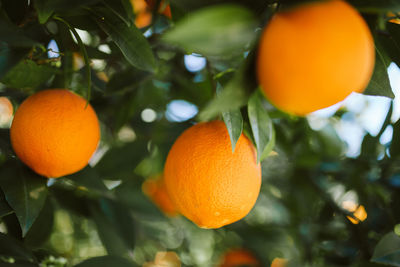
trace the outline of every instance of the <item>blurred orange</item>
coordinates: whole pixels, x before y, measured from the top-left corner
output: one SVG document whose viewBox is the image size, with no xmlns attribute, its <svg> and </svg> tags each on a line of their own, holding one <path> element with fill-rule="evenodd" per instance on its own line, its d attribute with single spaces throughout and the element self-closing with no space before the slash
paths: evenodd
<svg viewBox="0 0 400 267">
<path fill-rule="evenodd" d="M 259 261 L 254 254 L 249 251 L 248 251 L 244 249 L 241 248 L 237 249 L 233 249 L 228 251 L 224 254 L 220 260 L 218 267 L 237 267 L 245 265 L 250 267 L 259 267 L 261 266 Z"/>
<path fill-rule="evenodd" d="M 396 16 L 396 14 L 392 12 L 389 12 L 386 14 L 388 18 L 392 18 L 389 21 L 389 22 L 397 24 L 400 24 L 400 18 L 397 17 L 399 17 L 399 13 L 398 12 Z"/>
<path fill-rule="evenodd" d="M 152 0 L 131 0 L 131 3 L 134 9 L 135 17 L 136 15 L 135 21 L 135 25 L 139 28 L 141 28 L 146 27 L 150 25 L 152 20 L 152 11 L 154 8 L 156 1 Z M 171 19 L 171 12 L 169 4 L 165 4 L 164 1 L 161 1 L 158 13 L 162 14 Z"/>
<path fill-rule="evenodd" d="M 5 125 L 10 123 L 13 115 L 13 106 L 10 100 L 6 97 L 0 97 L 0 126 Z"/>
<path fill-rule="evenodd" d="M 142 186 L 142 190 L 160 209 L 164 214 L 171 217 L 176 216 L 179 214 L 171 200 L 167 192 L 162 175 L 160 175 L 154 178 L 150 178 L 145 181 Z"/>
<path fill-rule="evenodd" d="M 181 267 L 181 263 L 179 258 L 177 254 L 174 252 L 157 252 L 154 262 L 149 262 L 145 263 L 142 267 Z"/>
<path fill-rule="evenodd" d="M 270 267 L 286 267 L 288 262 L 286 259 L 282 258 L 275 258 L 272 262 Z"/>
<path fill-rule="evenodd" d="M 353 213 L 353 216 L 357 219 L 351 218 L 353 217 L 347 216 L 347 217 L 353 224 L 357 224 L 363 221 L 367 218 L 367 213 L 364 206 L 362 205 L 358 205 L 355 203 L 351 201 L 345 201 L 342 203 L 342 207 L 346 210 Z"/>
</svg>

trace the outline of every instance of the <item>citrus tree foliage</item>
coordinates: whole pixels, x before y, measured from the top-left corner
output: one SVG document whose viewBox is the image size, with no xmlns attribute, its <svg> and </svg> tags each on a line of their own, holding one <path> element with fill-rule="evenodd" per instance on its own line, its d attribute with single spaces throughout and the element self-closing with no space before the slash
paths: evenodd
<svg viewBox="0 0 400 267">
<path fill-rule="evenodd" d="M 236 0 L 170 0 L 171 18 L 157 12 L 160 1 L 156 1 L 150 24 L 140 28 L 135 25 L 136 16 L 130 0 L 0 0 L 0 95 L 9 97 L 16 107 L 30 94 L 46 88 L 68 88 L 87 98 L 98 114 L 102 129 L 102 139 L 97 153 L 89 166 L 74 175 L 50 180 L 36 175 L 19 161 L 12 151 L 7 127 L 0 129 L 0 266 L 140 266 L 147 261 L 153 261 L 156 251 L 173 250 L 179 255 L 184 266 L 213 266 L 224 251 L 233 247 L 243 247 L 252 251 L 259 257 L 262 266 L 268 266 L 275 257 L 287 258 L 292 266 L 400 266 L 399 195 L 400 122 L 390 122 L 392 107 L 378 135 L 365 135 L 360 154 L 351 158 L 344 155 L 345 145 L 330 125 L 318 131 L 312 129 L 305 118 L 292 117 L 275 109 L 259 92 L 254 68 L 258 39 L 262 29 L 275 11 L 299 4 L 301 0 Z M 263 184 L 256 206 L 245 219 L 218 230 L 200 229 L 182 217 L 168 218 L 143 194 L 141 187 L 143 181 L 162 172 L 167 153 L 179 134 L 195 122 L 221 119 L 225 122 L 232 141 L 232 151 L 242 131 L 251 138 L 257 148 L 263 171 Z M 400 25 L 387 22 L 397 17 L 400 5 L 396 0 L 351 0 L 352 4 L 362 12 L 373 33 L 377 52 L 375 72 L 365 94 L 394 98 L 386 69 L 392 61 L 400 66 Z M 363 221 L 339 203 L 332 191 L 339 189 L 343 192 L 352 192 L 366 209 L 367 219 Z M 179 118 L 166 108 L 176 99 L 194 104 L 199 112 L 194 118 Z M 190 72 L 185 65 L 185 54 L 206 59 L 206 67 Z M 384 146 L 378 141 L 387 127 L 393 127 L 393 141 Z M 331 120 L 339 120 L 346 112 L 340 109 Z"/>
</svg>

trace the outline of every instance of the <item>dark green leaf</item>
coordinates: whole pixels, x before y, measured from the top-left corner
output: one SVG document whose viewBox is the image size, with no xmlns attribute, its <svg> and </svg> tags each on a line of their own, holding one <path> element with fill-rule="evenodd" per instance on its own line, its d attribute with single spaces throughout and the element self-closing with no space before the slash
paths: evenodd
<svg viewBox="0 0 400 267">
<path fill-rule="evenodd" d="M 111 9 L 115 14 L 127 24 L 127 26 L 131 26 L 134 22 L 135 20 L 135 16 L 133 12 L 133 8 L 131 2 L 128 0 L 104 0 L 105 5 Z"/>
<path fill-rule="evenodd" d="M 200 121 L 207 121 L 211 119 L 217 115 L 224 112 L 228 112 L 237 109 L 246 104 L 248 97 L 247 93 L 244 89 L 242 85 L 243 80 L 242 77 L 243 73 L 240 72 L 235 74 L 235 75 L 232 79 L 210 103 L 200 112 L 199 117 Z"/>
<path fill-rule="evenodd" d="M 22 60 L 21 62 L 8 72 L 6 76 L 1 79 L 1 82 L 12 88 L 35 88 L 39 86 L 50 79 L 57 71 L 56 69 L 45 65 L 39 65 L 31 60 Z"/>
<path fill-rule="evenodd" d="M 0 79 L 1 79 L 18 63 L 28 54 L 29 50 L 29 49 L 26 48 L 22 49 L 14 49 L 16 48 L 11 49 L 6 43 L 0 41 Z"/>
<path fill-rule="evenodd" d="M 110 255 L 128 256 L 132 256 L 135 242 L 134 222 L 127 208 L 123 205 L 104 199 L 100 199 L 98 203 L 94 203 L 90 208 L 92 215 L 97 227 L 98 233 L 103 244 Z"/>
<path fill-rule="evenodd" d="M 386 234 L 379 242 L 375 248 L 371 261 L 374 262 L 389 265 L 396 266 L 400 266 L 400 237 L 393 232 Z"/>
<path fill-rule="evenodd" d="M 169 43 L 181 46 L 188 52 L 195 52 L 207 56 L 218 56 L 236 54 L 244 52 L 247 45 L 251 43 L 255 36 L 255 19 L 252 13 L 248 10 L 240 6 L 232 5 L 221 5 L 205 8 L 196 12 L 192 13 L 177 23 L 176 26 L 164 35 L 163 40 Z"/>
<path fill-rule="evenodd" d="M 228 131 L 231 141 L 232 148 L 232 152 L 234 152 L 236 144 L 238 140 L 242 133 L 243 127 L 243 120 L 242 115 L 239 109 L 235 109 L 230 111 L 224 112 L 222 114 L 223 119 Z M 220 93 L 220 89 L 218 87 L 217 92 L 218 95 Z"/>
<path fill-rule="evenodd" d="M 0 218 L 8 215 L 14 212 L 12 208 L 9 205 L 6 200 L 3 192 L 1 190 L 0 193 Z"/>
<path fill-rule="evenodd" d="M 371 12 L 378 13 L 386 11 L 387 12 L 391 11 L 394 12 L 400 12 L 400 5 L 398 1 L 396 0 L 378 0 L 380 1 L 372 0 L 351 0 L 348 2 L 350 2 L 359 9 L 364 12 Z"/>
<path fill-rule="evenodd" d="M 368 86 L 363 94 L 370 95 L 385 96 L 394 99 L 394 94 L 392 91 L 387 70 L 391 62 L 389 58 L 384 51 L 377 42 L 376 47 L 376 61 L 373 75 Z"/>
<path fill-rule="evenodd" d="M 24 243 L 29 247 L 33 247 L 37 248 L 44 244 L 48 239 L 53 231 L 54 219 L 54 208 L 51 199 L 48 197 L 40 213 L 32 226 L 28 232 L 24 239 Z"/>
<path fill-rule="evenodd" d="M 5 195 L 7 201 L 15 212 L 22 229 L 23 236 L 25 236 L 39 214 L 45 202 L 47 194 L 46 179 L 36 174 L 15 160 L 11 160 L 6 163 L 6 167 L 1 170 L 0 177 L 0 185 Z"/>
<path fill-rule="evenodd" d="M 77 265 L 74 266 L 77 267 L 109 267 L 113 266 L 118 267 L 133 267 L 137 266 L 137 265 L 123 258 L 112 256 L 104 256 L 100 257 L 97 257 L 89 259 Z"/>
<path fill-rule="evenodd" d="M 260 161 L 266 158 L 272 150 L 275 144 L 275 133 L 272 121 L 264 107 L 262 103 L 263 97 L 261 93 L 257 91 L 250 97 L 248 105 L 248 114 L 251 127 L 257 149 L 257 161 Z"/>
<path fill-rule="evenodd" d="M 135 89 L 142 81 L 148 77 L 149 77 L 150 73 L 142 71 L 133 68 L 129 68 L 125 71 L 115 73 L 107 84 L 106 90 L 107 94 L 116 93 L 124 93 L 125 91 Z"/>
<path fill-rule="evenodd" d="M 35 0 L 34 3 L 35 8 L 37 12 L 39 21 L 42 25 L 43 24 L 47 21 L 54 11 L 55 7 L 56 6 L 51 5 L 51 2 L 54 0 Z"/>
<path fill-rule="evenodd" d="M 18 27 L 10 23 L 8 23 L 2 20 L 0 20 L 0 32 L 1 40 L 0 45 L 2 41 L 3 42 L 7 43 L 9 46 L 13 47 L 26 48 L 30 48 L 38 44 L 37 42 L 31 39 L 25 35 L 21 28 Z"/>
<path fill-rule="evenodd" d="M 94 190 L 99 192 L 103 192 L 103 193 L 108 191 L 107 187 L 104 184 L 99 175 L 93 167 L 87 166 L 87 167 L 80 171 L 67 177 L 69 179 L 73 180 L 74 183 L 79 186 L 82 186 L 89 190 Z"/>
<path fill-rule="evenodd" d="M 0 233 L 0 255 L 8 256 L 10 257 L 14 257 L 15 259 L 31 261 L 35 260 L 35 258 L 32 252 L 27 249 L 21 242 L 11 237 L 11 236 Z"/>
<path fill-rule="evenodd" d="M 95 167 L 96 171 L 100 175 L 102 179 L 121 179 L 129 177 L 132 177 L 134 170 L 141 160 L 143 160 L 147 153 L 146 143 L 142 141 L 136 141 L 123 145 L 125 146 L 120 147 L 115 147 L 109 150 L 98 163 Z"/>
<path fill-rule="evenodd" d="M 147 71 L 154 72 L 156 66 L 156 62 L 150 46 L 148 42 L 141 32 L 137 29 L 135 25 L 127 26 L 122 20 L 117 17 L 115 17 L 111 11 L 105 8 L 96 8 L 96 14 L 97 16 L 96 21 L 101 29 L 112 39 L 121 50 L 121 51 L 129 63 L 136 67 Z"/>
</svg>

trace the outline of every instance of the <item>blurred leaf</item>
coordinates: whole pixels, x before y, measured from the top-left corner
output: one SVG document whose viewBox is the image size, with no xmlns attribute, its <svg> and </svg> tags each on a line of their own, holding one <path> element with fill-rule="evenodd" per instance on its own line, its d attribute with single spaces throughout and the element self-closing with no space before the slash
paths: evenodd
<svg viewBox="0 0 400 267">
<path fill-rule="evenodd" d="M 113 266 L 118 267 L 136 267 L 137 265 L 125 259 L 120 257 L 110 256 L 103 256 L 99 257 L 91 258 L 77 265 L 74 266 L 77 267 L 109 267 Z"/>
<path fill-rule="evenodd" d="M 127 208 L 119 203 L 116 203 L 106 199 L 100 199 L 98 203 L 89 206 L 94 220 L 96 224 L 99 236 L 102 242 L 110 255 L 132 256 L 135 243 L 134 222 Z"/>
<path fill-rule="evenodd" d="M 55 6 L 53 6 L 52 7 L 51 2 L 55 0 L 35 0 L 34 3 L 35 8 L 37 12 L 39 21 L 42 25 L 43 24 L 47 21 L 54 11 Z"/>
<path fill-rule="evenodd" d="M 130 0 L 104 0 L 105 5 L 111 9 L 115 14 L 127 24 L 127 26 L 132 26 L 130 25 L 134 24 L 135 19 L 135 16 L 133 12 L 133 8 L 131 3 Z"/>
<path fill-rule="evenodd" d="M 48 197 L 42 209 L 37 218 L 28 232 L 24 239 L 24 243 L 29 247 L 33 247 L 38 248 L 46 242 L 49 238 L 53 230 L 54 220 L 54 208 L 51 199 Z"/>
<path fill-rule="evenodd" d="M 128 68 L 127 70 L 115 73 L 107 84 L 106 90 L 107 94 L 116 93 L 123 93 L 128 90 L 132 90 L 136 88 L 143 80 L 149 77 L 150 73 L 132 68 Z"/>
<path fill-rule="evenodd" d="M 14 49 L 16 48 L 11 49 L 7 44 L 1 41 L 0 42 L 0 79 L 1 79 L 18 63 L 28 54 L 29 50 L 29 49 L 26 48 L 22 49 Z"/>
<path fill-rule="evenodd" d="M 220 93 L 218 93 L 214 99 L 210 101 L 207 105 L 199 114 L 199 121 L 206 121 L 210 120 L 221 113 L 231 111 L 237 109 L 246 104 L 248 97 L 247 93 L 242 85 L 243 79 L 243 73 L 239 70 L 234 76 L 227 84 Z"/>
<path fill-rule="evenodd" d="M 33 263 L 25 262 L 11 263 L 1 262 L 1 266 L 4 267 L 37 267 L 38 265 Z"/>
<path fill-rule="evenodd" d="M 235 110 L 224 112 L 222 114 L 223 119 L 228 131 L 231 140 L 232 152 L 234 152 L 236 144 L 243 131 L 243 120 L 242 115 L 239 109 L 235 109 Z M 219 88 L 217 88 L 217 89 L 217 94 L 221 93 Z"/>
<path fill-rule="evenodd" d="M 400 120 L 398 120 L 393 126 L 393 135 L 391 144 L 389 150 L 390 150 L 390 154 L 393 159 L 398 158 L 400 155 Z"/>
<path fill-rule="evenodd" d="M 61 186 L 54 186 L 54 185 L 49 188 L 51 195 L 57 202 L 61 207 L 82 217 L 89 217 L 90 213 L 88 206 L 89 199 L 84 195 L 82 194 L 82 190 L 64 188 Z"/>
<path fill-rule="evenodd" d="M 263 97 L 259 91 L 257 91 L 250 97 L 248 105 L 248 114 L 251 127 L 257 149 L 257 162 L 261 161 L 267 157 L 272 150 L 275 144 L 275 133 L 272 121 L 264 107 L 262 103 Z"/>
<path fill-rule="evenodd" d="M 243 7 L 235 5 L 219 5 L 205 8 L 201 10 L 192 13 L 180 21 L 168 32 L 163 37 L 163 41 L 173 44 L 181 46 L 188 52 L 195 52 L 207 56 L 218 56 L 244 53 L 246 45 L 251 43 L 255 36 L 255 19 L 253 15 L 250 11 Z"/>
<path fill-rule="evenodd" d="M 0 43 L 3 42 L 7 43 L 9 46 L 13 47 L 26 48 L 30 48 L 38 44 L 37 42 L 31 39 L 27 36 L 25 34 L 22 30 L 22 29 L 13 24 L 0 20 L 0 34 L 1 38 Z"/>
<path fill-rule="evenodd" d="M 3 192 L 1 190 L 0 192 L 0 218 L 1 218 L 10 214 L 14 212 L 12 208 L 9 205 L 6 200 Z"/>
<path fill-rule="evenodd" d="M 136 167 L 140 161 L 144 159 L 147 153 L 147 147 L 146 142 L 142 141 L 136 141 L 128 143 L 121 147 L 114 147 L 109 150 L 96 165 L 95 169 L 102 179 L 121 179 L 133 176 L 133 172 Z"/>
<path fill-rule="evenodd" d="M 90 5 L 100 1 L 101 0 L 35 0 L 34 2 L 35 8 L 37 11 L 40 24 L 44 24 L 54 12 L 55 11 L 62 11 L 66 9 L 71 9 L 76 8 L 80 6 Z"/>
<path fill-rule="evenodd" d="M 394 266 L 400 266 L 400 237 L 393 232 L 386 234 L 379 242 L 376 246 L 371 260 L 373 262 L 389 265 Z"/>
<path fill-rule="evenodd" d="M 129 63 L 136 67 L 153 73 L 156 67 L 156 62 L 150 46 L 147 40 L 134 24 L 128 26 L 120 19 L 115 17 L 111 11 L 105 8 L 96 8 L 95 12 L 97 16 L 96 21 L 99 26 L 105 33 L 111 37 L 111 38 L 121 50 L 121 51 Z"/>
<path fill-rule="evenodd" d="M 372 0 L 350 0 L 349 2 L 353 5 L 359 9 L 364 12 L 374 12 L 378 13 L 386 11 L 387 12 L 391 11 L 394 12 L 400 12 L 400 3 L 396 0 L 378 0 L 380 1 Z"/>
<path fill-rule="evenodd" d="M 134 179 L 124 181 L 122 184 L 115 189 L 115 194 L 120 201 L 128 206 L 132 210 L 133 214 L 139 218 L 148 220 L 159 221 L 166 218 L 155 205 L 150 201 L 148 197 L 143 194 L 141 187 L 141 183 L 137 176 L 132 178 Z"/>
<path fill-rule="evenodd" d="M 39 86 L 50 79 L 57 71 L 55 68 L 50 67 L 46 65 L 39 65 L 31 60 L 23 60 L 8 72 L 6 76 L 1 79 L 1 82 L 10 87 L 22 89 L 23 88 L 35 88 Z"/>
<path fill-rule="evenodd" d="M 32 252 L 30 251 L 19 241 L 6 234 L 0 233 L 0 255 L 2 255 L 12 257 L 19 260 L 24 260 L 31 261 L 35 260 L 35 258 Z"/>
<path fill-rule="evenodd" d="M 394 94 L 391 87 L 387 70 L 391 62 L 387 55 L 385 53 L 382 47 L 377 43 L 376 46 L 376 59 L 374 71 L 368 86 L 365 90 L 363 94 L 370 95 L 385 96 L 394 99 Z"/>
<path fill-rule="evenodd" d="M 65 178 L 71 179 L 76 185 L 85 187 L 86 189 L 90 190 L 94 190 L 100 192 L 107 192 L 108 190 L 101 179 L 100 176 L 95 169 L 89 166 L 87 166 L 82 170 L 74 174 L 68 176 Z"/>
<path fill-rule="evenodd" d="M 16 213 L 19 222 L 21 226 L 23 236 L 25 236 L 36 219 L 42 208 L 46 199 L 47 194 L 46 179 L 38 175 L 20 163 L 14 160 L 9 160 L 6 164 L 7 167 L 3 168 L 0 173 L 0 185 L 5 195 L 7 201 Z"/>
</svg>

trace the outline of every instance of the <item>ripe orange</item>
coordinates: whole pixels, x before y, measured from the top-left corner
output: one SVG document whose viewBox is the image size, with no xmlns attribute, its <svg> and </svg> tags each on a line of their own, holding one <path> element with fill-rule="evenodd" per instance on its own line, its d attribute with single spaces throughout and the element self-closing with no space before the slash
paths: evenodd
<svg viewBox="0 0 400 267">
<path fill-rule="evenodd" d="M 250 140 L 242 134 L 237 143 L 234 153 L 232 153 L 231 144 L 228 132 L 223 122 L 218 121 L 200 123 L 189 128 L 176 140 L 169 153 L 165 164 L 164 175 L 167 190 L 172 200 L 179 212 L 202 228 L 218 228 L 237 221 L 246 216 L 255 204 L 258 196 L 261 184 L 261 167 L 256 161 L 256 151 Z"/>
<path fill-rule="evenodd" d="M 167 192 L 164 181 L 164 180 L 161 174 L 159 177 L 147 179 L 143 184 L 142 187 L 142 191 L 159 207 L 161 211 L 168 216 L 174 216 L 178 215 L 178 213 Z"/>
<path fill-rule="evenodd" d="M 246 250 L 242 249 L 235 249 L 229 251 L 225 253 L 221 259 L 219 264 L 218 267 L 232 267 L 247 266 L 252 267 L 261 266 L 259 260 L 250 252 Z"/>
<path fill-rule="evenodd" d="M 262 35 L 259 46 L 257 66 L 257 73 L 260 84 L 265 95 L 272 103 L 282 110 L 297 115 L 304 115 L 340 102 L 353 92 L 362 92 L 368 84 L 374 68 L 375 56 L 374 42 L 368 26 L 358 12 L 346 2 L 341 0 L 330 0 L 328 1 L 319 1 L 302 5 L 287 11 L 276 13 L 266 27 Z"/>
<path fill-rule="evenodd" d="M 275 258 L 272 262 L 270 267 L 286 267 L 288 265 L 288 261 L 286 259 L 280 258 Z"/>
<path fill-rule="evenodd" d="M 12 118 L 13 114 L 13 106 L 9 99 L 6 97 L 0 97 L 0 126 L 8 124 L 6 125 L 8 125 Z"/>
<path fill-rule="evenodd" d="M 95 113 L 90 105 L 86 106 L 86 100 L 79 96 L 65 89 L 54 89 L 41 91 L 31 96 L 24 101 L 15 113 L 10 132 L 12 145 L 17 156 L 27 165 L 39 174 L 51 178 L 55 178 L 77 172 L 86 166 L 91 156 L 94 152 L 98 144 L 100 136 L 99 122 Z"/>
<path fill-rule="evenodd" d="M 134 12 L 136 17 L 135 20 L 135 25 L 139 28 L 141 28 L 146 27 L 150 25 L 152 20 L 152 10 L 154 9 L 156 2 L 153 0 L 131 0 L 131 3 L 134 8 Z M 164 1 L 161 1 L 158 13 L 162 14 L 171 19 L 172 16 L 170 6 L 165 4 Z"/>
</svg>

